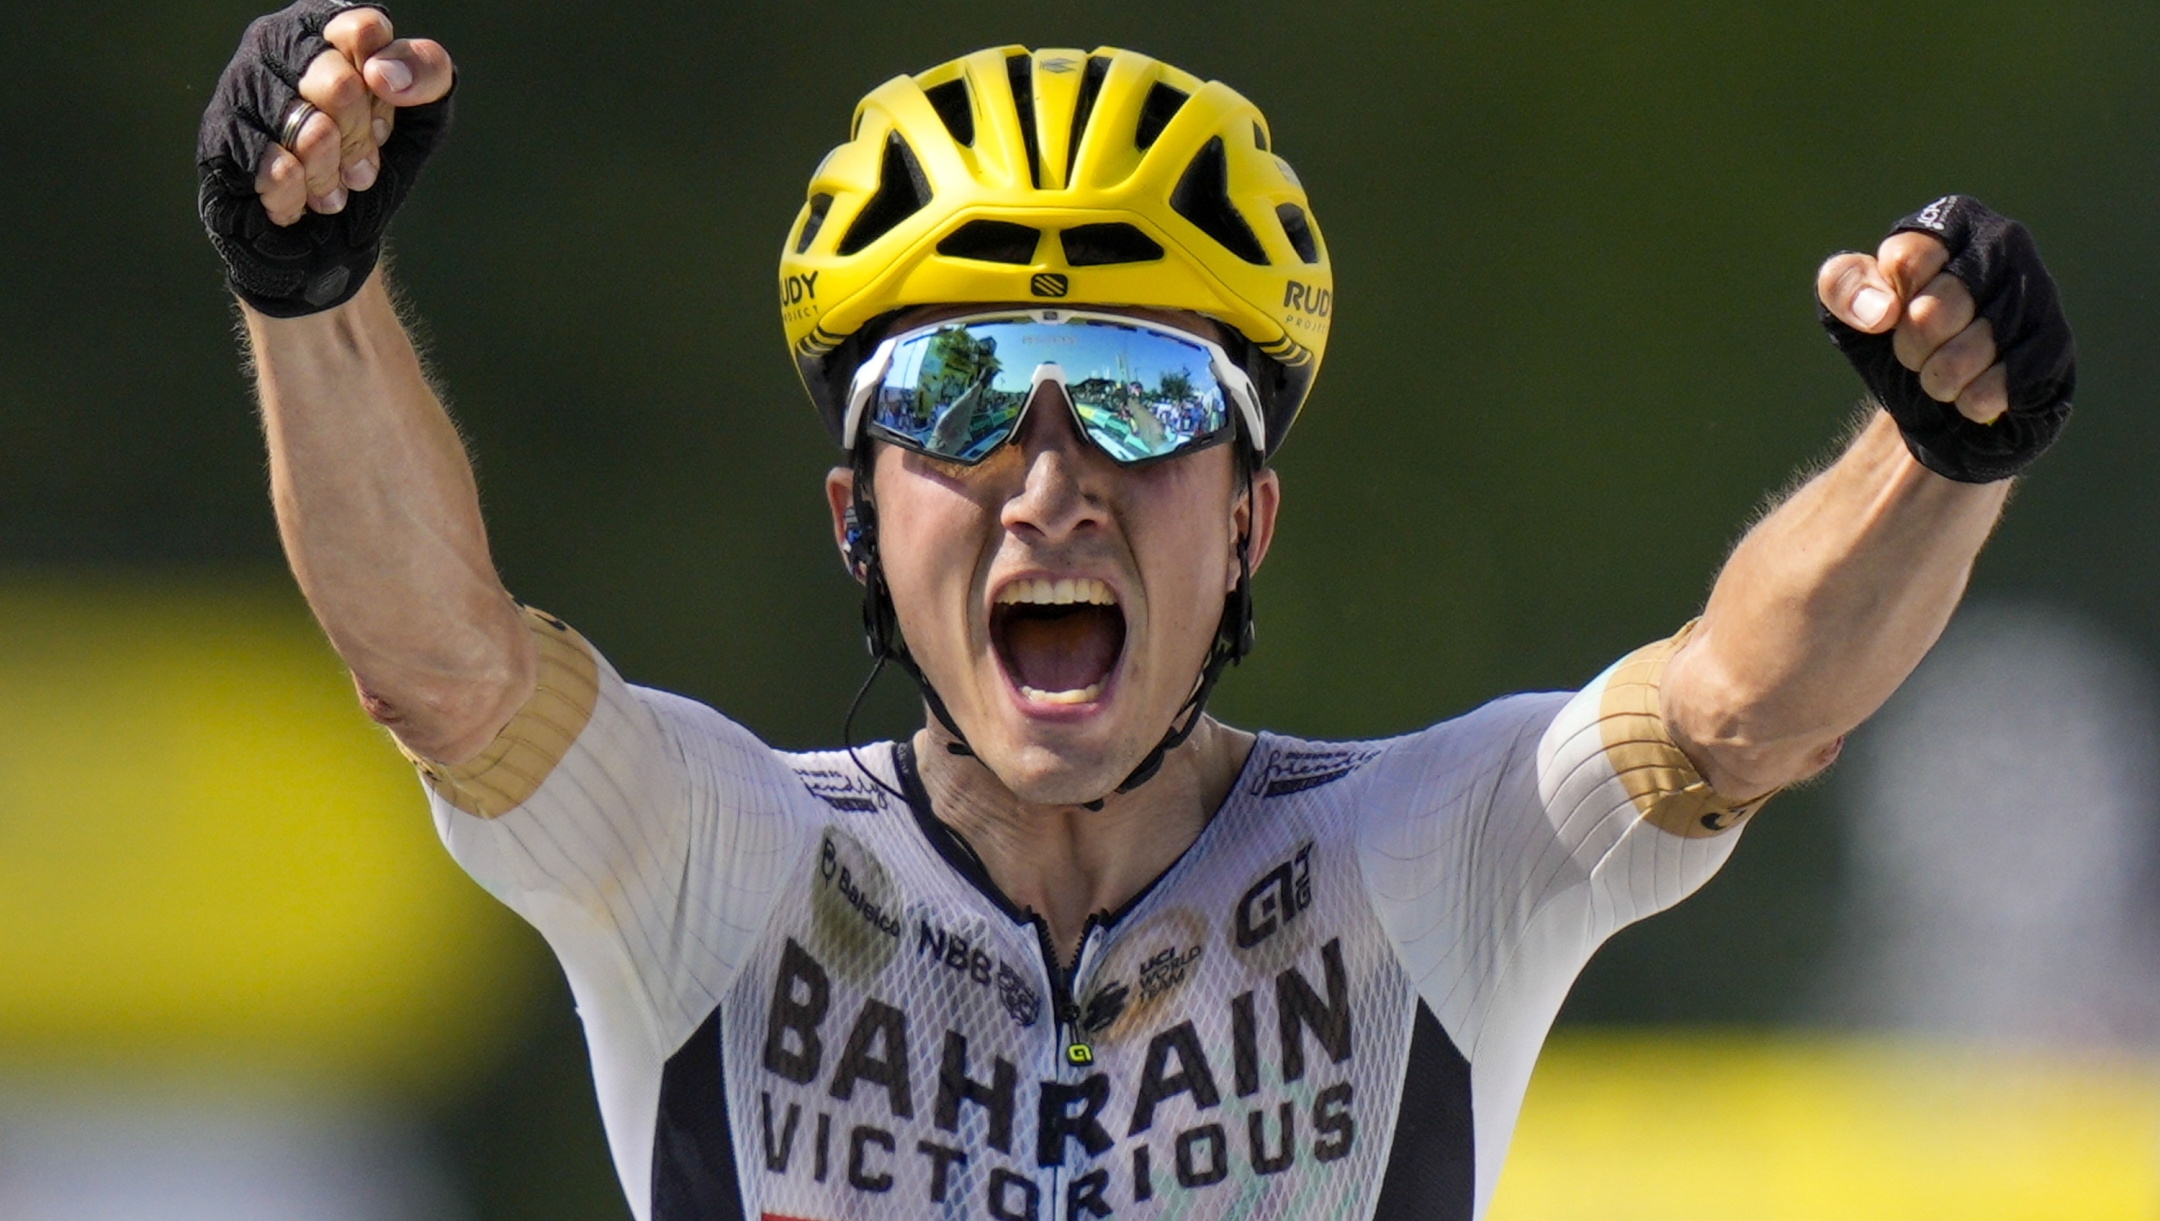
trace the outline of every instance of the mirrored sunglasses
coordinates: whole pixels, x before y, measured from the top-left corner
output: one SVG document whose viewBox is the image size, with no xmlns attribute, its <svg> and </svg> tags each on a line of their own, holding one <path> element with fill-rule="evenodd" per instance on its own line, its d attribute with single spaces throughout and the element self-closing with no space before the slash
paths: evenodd
<svg viewBox="0 0 2160 1221">
<path fill-rule="evenodd" d="M 845 434 L 850 447 L 865 434 L 950 462 L 973 466 L 1017 434 L 1036 392 L 1046 380 L 1059 385 L 1080 434 L 1118 464 L 1133 466 L 1204 448 L 1232 437 L 1240 415 L 1256 448 L 1264 443 L 1258 399 L 1248 377 L 1218 344 L 1169 327 L 1119 315 L 1046 310 L 1001 312 L 939 321 L 884 340 L 857 372 L 852 382 Z"/>
</svg>

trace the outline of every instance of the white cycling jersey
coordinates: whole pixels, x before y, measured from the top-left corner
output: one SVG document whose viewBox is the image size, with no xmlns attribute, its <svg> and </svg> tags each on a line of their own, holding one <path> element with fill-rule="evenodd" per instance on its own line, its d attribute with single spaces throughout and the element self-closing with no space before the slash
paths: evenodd
<svg viewBox="0 0 2160 1221">
<path fill-rule="evenodd" d="M 1666 735 L 1655 692 L 1675 640 L 1637 652 L 1576 694 L 1515 695 L 1421 732 L 1386 741 L 1318 743 L 1262 733 L 1227 800 L 1180 860 L 1120 910 L 1091 919 L 1077 961 L 1061 970 L 1039 923 L 1004 897 L 959 840 L 931 815 L 907 747 L 885 744 L 858 752 L 898 800 L 842 752 L 784 754 L 694 701 L 627 685 L 567 627 L 534 612 L 542 688 L 489 750 L 462 769 L 423 763 L 443 840 L 473 877 L 540 929 L 562 962 L 583 1019 L 614 1163 L 639 1221 L 901 1218 L 1475 1218 L 1489 1200 L 1540 1042 L 1592 950 L 1620 926 L 1683 898 L 1720 865 L 1748 813 L 1708 791 Z"/>
</svg>

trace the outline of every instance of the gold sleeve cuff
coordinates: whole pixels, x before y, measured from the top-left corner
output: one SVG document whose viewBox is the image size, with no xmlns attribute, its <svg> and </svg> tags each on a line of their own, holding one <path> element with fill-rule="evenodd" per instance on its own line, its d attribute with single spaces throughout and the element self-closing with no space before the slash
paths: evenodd
<svg viewBox="0 0 2160 1221">
<path fill-rule="evenodd" d="M 457 809 L 480 818 L 493 819 L 529 800 L 568 751 L 592 717 L 598 694 L 598 664 L 589 645 L 563 622 L 535 608 L 520 607 L 538 649 L 538 682 L 533 694 L 483 752 L 463 765 L 450 766 L 405 752 L 434 792 Z"/>
<path fill-rule="evenodd" d="M 1605 755 L 1642 818 L 1667 833 L 1687 838 L 1702 838 L 1721 834 L 1739 826 L 1777 791 L 1737 802 L 1712 789 L 1670 735 L 1662 709 L 1661 684 L 1667 664 L 1696 627 L 1693 620 L 1672 637 L 1637 650 L 1621 661 L 1607 677 L 1600 704 L 1598 722 Z"/>
</svg>

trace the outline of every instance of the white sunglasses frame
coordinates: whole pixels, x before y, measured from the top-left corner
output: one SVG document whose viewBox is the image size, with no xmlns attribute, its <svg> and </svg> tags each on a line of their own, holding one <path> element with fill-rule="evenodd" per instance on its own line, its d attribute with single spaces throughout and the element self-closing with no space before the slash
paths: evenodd
<svg viewBox="0 0 2160 1221">
<path fill-rule="evenodd" d="M 843 423 L 843 447 L 852 452 L 861 439 L 864 414 L 873 392 L 889 371 L 895 350 L 903 343 L 952 326 L 1000 322 L 1034 322 L 1047 323 L 1092 322 L 1156 334 L 1202 348 L 1209 357 L 1210 370 L 1236 407 L 1255 454 L 1266 453 L 1266 428 L 1256 389 L 1244 370 L 1231 361 L 1223 346 L 1212 340 L 1165 324 L 1121 314 L 1092 311 L 1019 308 L 992 310 L 940 319 L 882 340 L 851 378 L 847 411 Z M 1044 381 L 1056 381 L 1071 410 L 1072 396 L 1061 367 L 1054 362 L 1042 362 L 1032 374 L 1028 404 Z M 1145 461 L 1156 461 L 1188 451 L 1187 446 Z M 1024 421 L 1027 405 L 1014 425 L 1015 434 Z"/>
</svg>

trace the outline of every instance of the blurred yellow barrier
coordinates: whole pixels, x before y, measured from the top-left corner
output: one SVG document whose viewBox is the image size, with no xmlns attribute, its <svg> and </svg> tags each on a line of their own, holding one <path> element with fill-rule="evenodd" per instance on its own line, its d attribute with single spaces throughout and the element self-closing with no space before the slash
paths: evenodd
<svg viewBox="0 0 2160 1221">
<path fill-rule="evenodd" d="M 516 920 L 463 877 L 440 849 L 416 781 L 379 730 L 359 712 L 347 677 L 281 573 L 227 579 L 0 575 L 0 1072 L 66 1072 L 147 1064 L 252 1073 L 409 1093 L 455 1088 L 487 1060 L 529 1006 L 539 961 Z"/>
<path fill-rule="evenodd" d="M 2160 1073 L 2152 1062 L 2064 1057 L 1876 1039 L 1659 1030 L 1634 1033 L 1563 1033 L 1554 1039 L 1537 1068 L 1514 1147 L 1490 1214 L 1492 1221 L 2143 1221 L 2160 1216 Z"/>
</svg>

